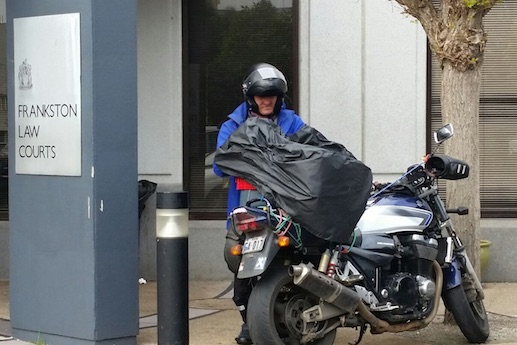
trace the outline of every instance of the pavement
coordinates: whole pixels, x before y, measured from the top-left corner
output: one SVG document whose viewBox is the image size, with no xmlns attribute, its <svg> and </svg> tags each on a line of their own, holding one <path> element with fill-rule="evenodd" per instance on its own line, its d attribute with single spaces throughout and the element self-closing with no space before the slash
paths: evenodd
<svg viewBox="0 0 517 345">
<path fill-rule="evenodd" d="M 240 316 L 231 299 L 233 291 L 230 281 L 190 281 L 189 286 L 189 345 L 235 345 L 234 338 L 240 328 L 241 323 Z M 485 306 L 488 312 L 491 326 L 491 334 L 486 344 L 517 344 L 517 283 L 483 283 L 485 294 Z M 427 328 L 416 331 L 393 334 L 386 333 L 374 336 L 367 331 L 360 344 L 367 345 L 379 344 L 386 345 L 409 345 L 420 344 L 425 345 L 468 344 L 457 326 L 443 324 L 444 309 L 441 305 L 437 316 Z M 157 345 L 157 313 L 156 282 L 149 282 L 140 286 L 140 331 L 136 341 L 138 345 Z M 28 343 L 12 338 L 9 322 L 9 286 L 7 281 L 0 281 L 0 345 L 32 345 Z M 347 345 L 357 340 L 358 332 L 353 329 L 338 329 L 335 345 Z"/>
</svg>

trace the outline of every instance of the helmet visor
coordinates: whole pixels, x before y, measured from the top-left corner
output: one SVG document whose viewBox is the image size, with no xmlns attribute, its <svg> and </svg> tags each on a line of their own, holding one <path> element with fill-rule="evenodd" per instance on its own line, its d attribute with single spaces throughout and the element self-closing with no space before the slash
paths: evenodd
<svg viewBox="0 0 517 345">
<path fill-rule="evenodd" d="M 251 80 L 266 79 L 281 79 L 285 82 L 286 82 L 285 75 L 277 69 L 273 67 L 260 67 L 252 73 L 251 73 L 249 77 Z"/>
<path fill-rule="evenodd" d="M 259 95 L 263 96 L 274 95 L 283 95 L 287 90 L 287 83 L 285 77 L 282 72 L 273 67 L 265 66 L 257 69 L 250 73 L 243 83 L 243 91 L 245 95 Z"/>
</svg>

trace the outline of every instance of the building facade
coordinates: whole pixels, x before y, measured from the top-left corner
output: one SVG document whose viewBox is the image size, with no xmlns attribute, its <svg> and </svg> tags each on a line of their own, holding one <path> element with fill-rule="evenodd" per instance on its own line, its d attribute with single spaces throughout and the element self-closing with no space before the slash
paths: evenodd
<svg viewBox="0 0 517 345">
<path fill-rule="evenodd" d="M 234 0 L 138 0 L 138 176 L 156 183 L 181 185 L 191 196 L 191 250 L 206 250 L 209 254 L 191 259 L 191 278 L 205 277 L 217 279 L 227 274 L 221 254 L 225 230 L 226 180 L 213 176 L 211 166 L 218 126 L 243 99 L 239 86 L 244 73 L 251 64 L 262 61 L 273 63 L 283 70 L 289 81 L 289 105 L 309 124 L 332 140 L 343 144 L 373 170 L 375 180 L 391 181 L 404 172 L 409 165 L 420 161 L 430 144 L 432 123 L 438 123 L 439 68 L 433 65 L 425 34 L 417 21 L 403 13 L 402 8 L 395 1 L 305 0 L 238 1 Z M 482 98 L 490 98 L 485 104 L 497 112 L 503 107 L 504 116 L 484 116 L 487 122 L 482 122 L 483 162 L 490 164 L 489 158 L 501 153 L 513 173 L 516 163 L 517 92 L 513 64 L 517 59 L 517 33 L 516 22 L 517 0 L 505 0 L 502 10 L 494 9 L 487 21 L 496 37 L 487 54 L 487 69 Z M 150 198 L 140 224 L 141 273 L 152 279 L 155 274 L 154 199 Z M 498 172 L 486 167 L 482 172 L 482 183 L 486 183 L 484 200 L 505 212 L 494 215 L 508 217 L 517 210 L 517 190 L 507 193 L 501 204 L 491 191 L 499 177 Z M 7 191 L 4 183 L 0 199 L 1 216 L 4 221 L 0 223 L 0 278 L 8 277 L 8 240 Z M 4 116 L 0 102 L 0 145 L 7 143 L 7 111 Z M 516 174 L 504 175 L 508 179 L 517 179 Z M 500 63 L 500 56 L 509 57 L 504 64 Z M 504 139 L 494 139 L 498 133 L 504 133 Z M 507 21 L 504 26 L 499 25 L 501 18 Z M 3 93 L 0 81 L 0 98 Z"/>
</svg>

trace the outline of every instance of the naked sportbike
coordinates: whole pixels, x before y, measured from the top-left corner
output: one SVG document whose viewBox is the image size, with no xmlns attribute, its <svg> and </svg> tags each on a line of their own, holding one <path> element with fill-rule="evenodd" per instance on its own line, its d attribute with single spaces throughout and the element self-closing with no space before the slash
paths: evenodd
<svg viewBox="0 0 517 345">
<path fill-rule="evenodd" d="M 441 298 L 465 337 L 472 343 L 485 342 L 489 335 L 489 324 L 483 301 L 484 296 L 481 284 L 449 217 L 449 213 L 468 214 L 467 208 L 446 209 L 439 195 L 437 183 L 439 179 L 457 180 L 468 177 L 469 167 L 467 163 L 443 154 L 432 153 L 426 156 L 423 162 L 409 167 L 406 173 L 395 182 L 378 186 L 373 190 L 366 207 L 350 239 L 341 244 L 319 239 L 306 231 L 280 208 L 265 198 L 250 201 L 246 206 L 235 209 L 231 215 L 232 229 L 244 238 L 240 253 L 242 257 L 237 278 L 253 278 L 256 282 L 248 303 L 248 323 L 253 342 L 259 345 L 306 344 L 333 345 L 338 327 L 352 327 L 360 330 L 358 343 L 369 325 L 372 334 L 408 331 L 424 328 L 435 318 Z M 438 146 L 453 135 L 452 125 L 446 125 L 433 133 Z"/>
</svg>

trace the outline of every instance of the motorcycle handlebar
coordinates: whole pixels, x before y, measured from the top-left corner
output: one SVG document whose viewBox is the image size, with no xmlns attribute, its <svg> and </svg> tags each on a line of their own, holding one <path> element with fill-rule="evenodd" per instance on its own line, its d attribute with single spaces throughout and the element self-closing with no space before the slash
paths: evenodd
<svg viewBox="0 0 517 345">
<path fill-rule="evenodd" d="M 459 208 L 451 209 L 447 209 L 446 212 L 449 213 L 454 213 L 460 215 L 467 215 L 469 213 L 469 209 L 466 207 L 457 207 Z"/>
</svg>

